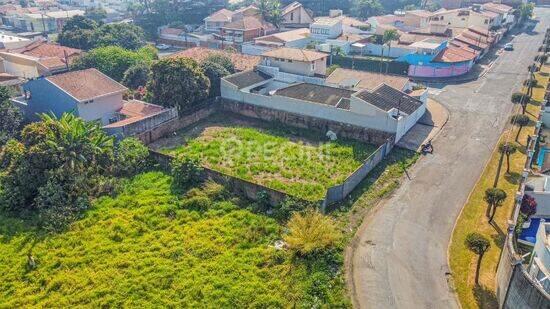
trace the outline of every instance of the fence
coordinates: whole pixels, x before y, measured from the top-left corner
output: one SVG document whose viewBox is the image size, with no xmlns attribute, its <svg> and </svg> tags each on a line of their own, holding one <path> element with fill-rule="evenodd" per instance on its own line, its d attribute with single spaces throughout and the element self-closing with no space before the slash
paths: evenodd
<svg viewBox="0 0 550 309">
<path fill-rule="evenodd" d="M 174 108 L 169 108 L 171 109 L 166 109 L 158 113 L 140 120 L 119 126 L 115 123 L 111 125 L 107 126 L 103 128 L 106 133 L 114 136 L 119 139 L 126 137 L 135 135 L 150 131 L 166 122 L 173 120 L 178 118 L 178 111 Z"/>
<path fill-rule="evenodd" d="M 359 167 L 350 175 L 346 179 L 343 183 L 332 187 L 328 189 L 324 202 L 327 206 L 344 200 L 368 174 L 373 169 L 378 165 L 391 150 L 393 148 L 393 144 L 390 139 L 383 144 L 363 162 L 363 164 Z"/>
<path fill-rule="evenodd" d="M 332 63 L 344 68 L 367 71 L 375 72 L 379 72 L 382 67 L 383 72 L 386 72 L 386 65 L 388 70 L 387 72 L 391 74 L 395 74 L 400 75 L 407 76 L 408 72 L 409 64 L 405 62 L 395 61 L 382 61 L 382 65 L 380 61 L 376 60 L 355 57 L 341 56 L 333 56 Z"/>
</svg>

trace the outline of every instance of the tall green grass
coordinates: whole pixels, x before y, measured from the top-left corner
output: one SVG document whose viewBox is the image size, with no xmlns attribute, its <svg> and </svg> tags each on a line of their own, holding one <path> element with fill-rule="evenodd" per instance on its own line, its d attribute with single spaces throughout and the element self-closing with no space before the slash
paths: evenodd
<svg viewBox="0 0 550 309">
<path fill-rule="evenodd" d="M 94 207 L 66 231 L 56 234 L 42 234 L 32 219 L 22 220 L 0 212 L 0 308 L 53 307 L 172 307 L 212 308 L 273 307 L 349 307 L 349 302 L 345 295 L 341 272 L 342 248 L 307 259 L 293 257 L 288 251 L 275 250 L 273 242 L 282 238 L 283 229 L 274 219 L 237 207 L 237 203 L 242 203 L 223 194 L 216 186 L 194 189 L 181 197 L 171 191 L 171 178 L 159 172 L 151 172 L 135 177 L 116 198 L 104 197 L 94 202 Z"/>
</svg>

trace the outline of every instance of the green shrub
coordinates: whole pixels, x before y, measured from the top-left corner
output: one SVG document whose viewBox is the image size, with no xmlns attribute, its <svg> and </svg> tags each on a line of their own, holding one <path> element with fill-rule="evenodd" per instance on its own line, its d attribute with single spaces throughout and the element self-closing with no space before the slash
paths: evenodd
<svg viewBox="0 0 550 309">
<path fill-rule="evenodd" d="M 526 103 L 530 101 L 529 95 L 518 92 L 515 92 L 517 93 L 513 93 L 511 97 L 511 101 L 514 103 L 518 103 L 522 102 Z"/>
<path fill-rule="evenodd" d="M 524 82 L 524 86 L 529 87 L 537 87 L 538 83 L 539 82 L 535 79 L 528 79 L 530 80 L 525 80 Z"/>
<path fill-rule="evenodd" d="M 135 138 L 126 138 L 117 145 L 115 151 L 115 162 L 116 174 L 119 176 L 132 176 L 143 171 L 146 167 L 149 154 L 149 150 L 142 142 Z"/>
<path fill-rule="evenodd" d="M 288 197 L 276 206 L 273 214 L 274 218 L 281 222 L 285 222 L 290 218 L 293 213 L 302 211 L 309 206 L 313 206 L 307 203 L 297 199 L 290 197 Z"/>
<path fill-rule="evenodd" d="M 183 156 L 179 156 L 172 160 L 171 167 L 172 174 L 173 178 L 173 183 L 177 188 L 184 189 L 189 187 L 200 182 L 201 178 L 202 168 L 198 160 L 191 158 Z"/>
<path fill-rule="evenodd" d="M 204 196 L 195 196 L 190 198 L 183 201 L 180 206 L 183 209 L 193 210 L 201 212 L 207 211 L 209 207 L 212 202 L 211 201 L 208 197 Z"/>
</svg>

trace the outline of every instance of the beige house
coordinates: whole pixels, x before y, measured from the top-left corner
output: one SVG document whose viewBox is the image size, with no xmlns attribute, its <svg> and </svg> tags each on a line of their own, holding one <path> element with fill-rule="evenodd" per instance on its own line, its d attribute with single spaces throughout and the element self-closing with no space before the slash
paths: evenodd
<svg viewBox="0 0 550 309">
<path fill-rule="evenodd" d="M 406 11 L 404 16 L 403 17 L 403 22 L 406 26 L 418 28 L 425 28 L 429 26 L 430 18 L 432 16 L 432 12 L 431 12 L 424 10 L 413 10 L 409 11 Z"/>
<path fill-rule="evenodd" d="M 266 66 L 278 68 L 280 72 L 288 73 L 306 76 L 326 76 L 326 65 L 328 56 L 327 54 L 310 50 L 283 47 L 278 49 L 268 51 L 262 54 L 262 64 Z"/>
<path fill-rule="evenodd" d="M 466 8 L 462 9 L 445 10 L 443 9 L 433 13 L 433 14 L 430 18 L 430 25 L 438 27 L 444 26 L 448 28 L 467 28 L 473 26 L 477 26 L 489 29 L 494 26 L 499 26 L 500 15 L 490 11 Z"/>
<path fill-rule="evenodd" d="M 303 27 L 308 27 L 314 20 L 314 19 L 311 13 L 305 9 L 301 3 L 295 1 L 286 6 L 282 10 L 282 16 L 283 18 L 282 27 L 292 28 Z"/>
</svg>

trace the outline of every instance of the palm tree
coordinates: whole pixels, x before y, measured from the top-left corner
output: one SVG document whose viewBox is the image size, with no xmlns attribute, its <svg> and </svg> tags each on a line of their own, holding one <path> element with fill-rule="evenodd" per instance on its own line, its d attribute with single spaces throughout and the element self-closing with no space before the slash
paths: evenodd
<svg viewBox="0 0 550 309">
<path fill-rule="evenodd" d="M 390 57 L 391 47 L 391 42 L 399 39 L 400 36 L 397 30 L 395 29 L 389 29 L 384 32 L 382 40 L 384 45 L 385 43 L 388 47 L 388 57 Z M 386 64 L 386 75 L 388 72 L 388 64 Z M 383 57 L 383 53 L 382 51 L 382 55 Z"/>
<path fill-rule="evenodd" d="M 506 174 L 510 174 L 510 155 L 514 154 L 517 150 L 517 148 L 516 144 L 513 144 L 503 143 L 499 145 L 499 152 L 504 153 L 502 154 L 506 155 L 507 161 L 507 169 Z"/>
<path fill-rule="evenodd" d="M 512 116 L 511 121 L 512 124 L 514 124 L 519 127 L 517 134 L 515 138 L 515 141 L 518 142 L 518 141 L 521 131 L 523 127 L 529 124 L 530 120 L 530 118 L 526 115 L 521 114 L 517 114 L 517 115 Z"/>
<path fill-rule="evenodd" d="M 478 259 L 476 268 L 475 279 L 475 284 L 478 285 L 479 283 L 479 272 L 483 256 L 490 247 L 490 243 L 488 239 L 484 236 L 478 233 L 473 232 L 467 235 L 465 240 L 465 244 L 468 248 L 471 251 L 478 255 Z"/>
<path fill-rule="evenodd" d="M 484 200 L 488 203 L 490 212 L 489 222 L 490 224 L 493 220 L 494 216 L 496 213 L 496 208 L 501 206 L 507 196 L 506 192 L 501 189 L 497 188 L 490 188 L 485 191 L 485 193 Z"/>
</svg>

